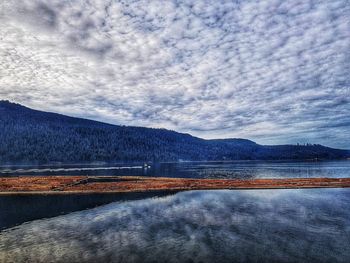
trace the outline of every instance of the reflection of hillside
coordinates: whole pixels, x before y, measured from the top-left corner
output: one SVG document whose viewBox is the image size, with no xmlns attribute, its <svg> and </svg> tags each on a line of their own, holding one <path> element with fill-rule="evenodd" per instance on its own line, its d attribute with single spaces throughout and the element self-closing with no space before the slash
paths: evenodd
<svg viewBox="0 0 350 263">
<path fill-rule="evenodd" d="M 126 193 L 104 194 L 81 194 L 59 195 L 52 194 L 50 195 L 16 195 L 0 196 L 0 230 L 6 228 L 7 228 L 30 221 L 43 218 L 47 218 L 69 213 L 75 211 L 79 211 L 92 208 L 113 202 L 120 202 L 130 200 L 135 200 L 153 197 L 170 195 L 174 193 L 171 192 L 160 192 Z"/>
</svg>

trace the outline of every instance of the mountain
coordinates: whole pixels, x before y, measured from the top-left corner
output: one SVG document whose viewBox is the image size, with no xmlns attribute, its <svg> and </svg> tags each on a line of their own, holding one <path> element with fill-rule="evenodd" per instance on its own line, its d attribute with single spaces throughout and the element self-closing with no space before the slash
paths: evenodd
<svg viewBox="0 0 350 263">
<path fill-rule="evenodd" d="M 319 145 L 291 145 L 269 146 L 259 145 L 252 141 L 243 139 L 223 139 L 207 140 L 195 137 L 190 135 L 164 129 L 159 129 L 113 125 L 85 119 L 69 117 L 64 115 L 33 110 L 24 106 L 6 101 L 0 101 L 0 163 L 17 162 L 39 162 L 43 163 L 52 162 L 128 161 L 167 161 L 190 160 L 253 160 L 257 159 L 268 160 L 295 159 L 335 159 L 346 158 L 350 156 L 349 151 L 335 149 Z"/>
</svg>

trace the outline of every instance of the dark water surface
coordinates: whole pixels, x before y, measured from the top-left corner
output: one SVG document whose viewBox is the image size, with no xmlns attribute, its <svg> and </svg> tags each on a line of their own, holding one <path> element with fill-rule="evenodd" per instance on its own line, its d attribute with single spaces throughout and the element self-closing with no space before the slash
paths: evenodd
<svg viewBox="0 0 350 263">
<path fill-rule="evenodd" d="M 133 164 L 83 164 L 31 166 L 26 165 L 0 166 L 0 176 L 29 175 L 129 175 L 146 176 L 169 177 L 215 178 L 276 178 L 299 177 L 350 177 L 350 160 L 344 161 L 321 161 L 317 162 L 313 161 L 247 161 L 215 162 L 189 162 L 167 163 L 151 163 L 145 164 L 141 163 Z"/>
<path fill-rule="evenodd" d="M 47 219 L 37 220 L 0 232 L 0 262 L 350 262 L 350 189 L 300 189 L 298 190 L 234 190 L 181 192 L 170 196 L 133 201 L 118 202 L 83 211 L 76 212 Z"/>
<path fill-rule="evenodd" d="M 152 165 L 149 174 L 156 176 L 181 177 L 208 178 L 225 178 L 232 179 L 237 178 L 241 179 L 262 178 L 285 178 L 308 177 L 350 177 L 350 163 L 349 159 L 344 161 L 321 161 L 323 162 L 301 161 L 297 162 L 293 161 L 244 161 L 222 162 L 196 162 L 168 163 L 156 164 Z"/>
<path fill-rule="evenodd" d="M 158 197 L 173 194 L 174 192 L 155 191 L 148 193 L 124 193 L 92 194 L 73 194 L 65 195 L 67 194 L 47 195 L 14 195 L 0 196 L 0 231 L 26 222 L 38 219 L 53 217 L 60 215 L 92 208 L 114 202 L 118 202 L 142 199 L 153 197 Z"/>
</svg>

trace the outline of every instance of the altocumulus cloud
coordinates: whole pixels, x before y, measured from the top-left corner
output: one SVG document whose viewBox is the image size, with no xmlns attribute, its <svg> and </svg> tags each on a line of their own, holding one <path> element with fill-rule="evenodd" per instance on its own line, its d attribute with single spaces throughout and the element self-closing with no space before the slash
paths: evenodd
<svg viewBox="0 0 350 263">
<path fill-rule="evenodd" d="M 0 3 L 0 98 L 12 100 L 33 107 L 120 124 L 170 128 L 208 138 L 219 137 L 242 137 L 254 139 L 262 143 L 312 142 L 350 148 L 350 2 L 346 0 L 323 0 L 207 1 L 72 1 L 7 0 Z"/>
</svg>

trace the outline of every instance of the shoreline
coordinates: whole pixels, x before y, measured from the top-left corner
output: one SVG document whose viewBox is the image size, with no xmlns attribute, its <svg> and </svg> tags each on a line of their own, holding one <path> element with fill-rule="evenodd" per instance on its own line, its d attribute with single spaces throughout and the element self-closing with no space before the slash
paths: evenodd
<svg viewBox="0 0 350 263">
<path fill-rule="evenodd" d="M 204 179 L 182 178 L 149 177 L 135 176 L 17 176 L 15 177 L 0 177 L 0 196 L 11 195 L 37 195 L 102 194 L 131 193 L 140 193 L 162 191 L 173 192 L 192 190 L 227 190 L 272 189 L 294 189 L 327 188 L 350 188 L 350 178 L 301 178 L 255 179 Z"/>
</svg>

